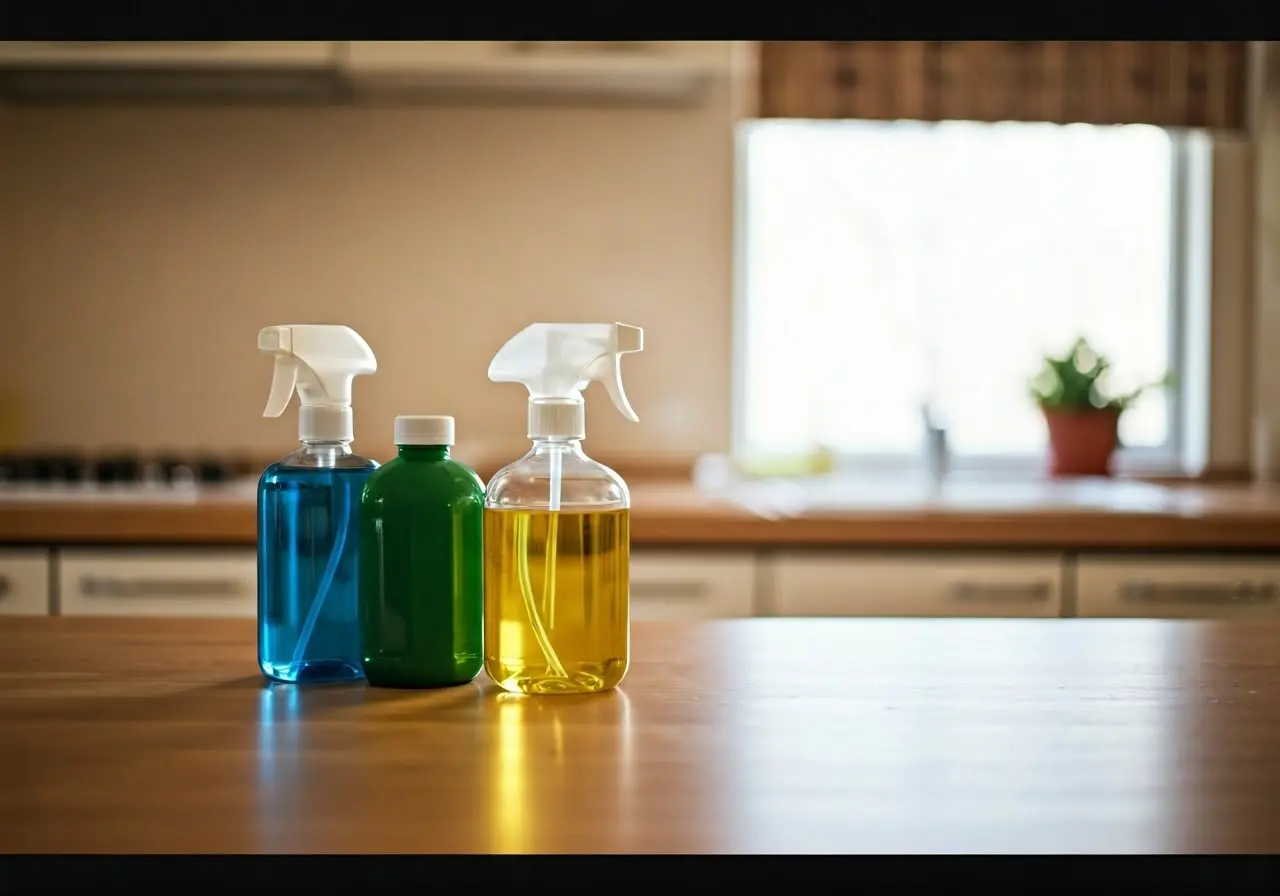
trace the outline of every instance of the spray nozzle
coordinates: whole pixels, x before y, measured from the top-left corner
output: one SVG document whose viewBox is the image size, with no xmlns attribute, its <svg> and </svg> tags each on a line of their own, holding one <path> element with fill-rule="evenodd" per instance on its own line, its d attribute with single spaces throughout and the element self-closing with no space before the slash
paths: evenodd
<svg viewBox="0 0 1280 896">
<path fill-rule="evenodd" d="M 365 340 L 351 328 L 338 325 L 290 325 L 266 327 L 258 335 L 258 348 L 276 357 L 270 395 L 263 413 L 263 417 L 279 417 L 287 407 L 294 391 L 298 392 L 302 407 L 299 423 L 300 438 L 309 441 L 349 441 L 352 437 L 352 381 L 355 376 L 373 373 L 377 370 L 376 358 Z"/>
<path fill-rule="evenodd" d="M 620 361 L 623 354 L 643 350 L 643 329 L 623 324 L 580 324 L 536 323 L 527 327 L 509 340 L 492 360 L 488 373 L 493 382 L 518 382 L 526 385 L 530 398 L 529 436 L 534 437 L 558 436 L 579 438 L 583 436 L 582 392 L 592 380 L 600 380 L 618 411 L 631 422 L 638 422 L 638 417 L 630 405 L 623 387 Z"/>
<path fill-rule="evenodd" d="M 585 418 L 581 391 L 593 380 L 601 380 L 616 408 L 631 422 L 639 422 L 627 399 L 622 384 L 620 362 L 622 354 L 641 351 L 643 347 L 643 329 L 622 324 L 574 324 L 536 323 L 527 327 L 509 340 L 491 361 L 488 374 L 492 382 L 521 382 L 529 390 L 528 435 L 533 439 L 550 438 L 581 439 L 585 434 Z M 560 510 L 562 459 L 557 452 L 549 457 L 550 475 L 549 509 Z"/>
</svg>

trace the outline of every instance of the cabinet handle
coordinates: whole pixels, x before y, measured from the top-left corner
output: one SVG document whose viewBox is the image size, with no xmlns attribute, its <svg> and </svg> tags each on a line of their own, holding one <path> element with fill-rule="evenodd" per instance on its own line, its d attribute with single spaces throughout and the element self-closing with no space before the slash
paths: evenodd
<svg viewBox="0 0 1280 896">
<path fill-rule="evenodd" d="M 1120 597 L 1121 601 L 1152 603 L 1210 603 L 1251 604 L 1266 603 L 1276 600 L 1278 592 L 1275 583 L 1253 583 L 1244 581 L 1227 584 L 1158 584 L 1147 581 L 1126 582 L 1121 586 Z"/>
<path fill-rule="evenodd" d="M 10 578 L 7 576 L 0 576 L 0 600 L 8 596 L 12 589 L 12 584 Z"/>
<path fill-rule="evenodd" d="M 656 597 L 690 599 L 695 599 L 704 596 L 707 590 L 706 582 L 694 581 L 686 582 L 631 582 L 630 590 L 632 597 Z"/>
<path fill-rule="evenodd" d="M 120 579 L 103 577 L 85 576 L 80 579 L 80 590 L 85 596 L 124 597 L 178 596 L 183 597 L 206 596 L 230 596 L 242 594 L 246 590 L 243 582 L 237 579 L 179 580 L 149 579 Z"/>
<path fill-rule="evenodd" d="M 1000 602 L 1040 602 L 1050 600 L 1053 592 L 1052 582 L 1047 581 L 1026 583 L 985 583 L 963 582 L 955 583 L 952 587 L 952 594 L 955 599 L 965 601 Z"/>
</svg>

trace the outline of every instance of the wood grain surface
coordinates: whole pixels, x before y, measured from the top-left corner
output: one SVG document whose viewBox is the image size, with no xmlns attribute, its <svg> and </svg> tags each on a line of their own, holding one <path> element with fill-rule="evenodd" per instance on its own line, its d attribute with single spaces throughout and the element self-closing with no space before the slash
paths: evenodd
<svg viewBox="0 0 1280 896">
<path fill-rule="evenodd" d="M 241 621 L 0 618 L 0 852 L 1278 852 L 1280 843 L 1280 624 L 1074 620 L 751 620 L 634 625 L 633 669 L 619 691 L 585 698 L 522 698 L 500 694 L 486 681 L 435 692 L 388 691 L 356 686 L 301 688 L 264 685 L 255 670 L 253 623 Z"/>
<path fill-rule="evenodd" d="M 1142 123 L 1160 126 L 1242 130 L 1246 129 L 1247 42 L 1062 41 L 765 41 L 760 44 L 759 83 L 759 114 L 766 118 L 966 120 L 975 121 L 1041 121 L 1110 124 Z"/>
</svg>

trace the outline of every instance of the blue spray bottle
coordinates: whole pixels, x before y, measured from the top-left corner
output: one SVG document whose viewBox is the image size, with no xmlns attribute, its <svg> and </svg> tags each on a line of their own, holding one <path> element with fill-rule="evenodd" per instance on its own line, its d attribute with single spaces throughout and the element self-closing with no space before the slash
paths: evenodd
<svg viewBox="0 0 1280 896">
<path fill-rule="evenodd" d="M 264 417 L 279 417 L 287 407 L 296 388 L 300 398 L 299 435 L 303 447 L 269 466 L 261 476 L 258 491 L 258 608 L 259 666 L 269 679 L 282 682 L 312 682 L 354 680 L 362 677 L 358 605 L 358 513 L 363 485 L 379 464 L 353 453 L 352 379 L 376 371 L 376 359 L 370 347 L 353 329 L 335 325 L 268 326 L 259 333 L 258 348 L 275 356 L 274 378 Z"/>
</svg>

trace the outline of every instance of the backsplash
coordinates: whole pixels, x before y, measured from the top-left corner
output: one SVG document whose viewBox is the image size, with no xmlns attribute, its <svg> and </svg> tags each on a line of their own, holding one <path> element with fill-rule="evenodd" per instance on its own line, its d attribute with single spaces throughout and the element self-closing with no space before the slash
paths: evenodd
<svg viewBox="0 0 1280 896">
<path fill-rule="evenodd" d="M 589 448 L 600 453 L 683 455 L 726 448 L 729 439 L 732 209 L 732 118 L 727 85 L 719 84 L 706 104 L 692 109 L 447 108 L 319 109 L 0 109 L 0 379 L 23 398 L 25 444 L 267 451 L 294 440 L 297 414 L 262 419 L 273 367 L 255 348 L 258 327 L 278 323 L 342 322 L 360 331 L 378 353 L 379 374 L 355 381 L 358 446 L 388 446 L 396 413 L 448 413 L 458 418 L 459 441 L 478 446 L 523 444 L 526 396 L 520 386 L 489 384 L 485 368 L 503 341 L 533 319 L 622 321 L 646 328 L 646 351 L 623 362 L 626 388 L 643 424 L 627 424 L 593 386 L 588 417 Z"/>
</svg>

